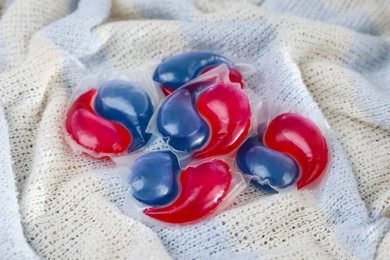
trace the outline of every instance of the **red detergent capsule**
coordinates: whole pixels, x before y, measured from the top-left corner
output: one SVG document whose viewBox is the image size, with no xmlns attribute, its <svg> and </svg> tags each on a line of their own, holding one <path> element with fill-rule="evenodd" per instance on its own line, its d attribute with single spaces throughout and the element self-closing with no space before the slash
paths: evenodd
<svg viewBox="0 0 390 260">
<path fill-rule="evenodd" d="M 241 90 L 244 86 L 244 82 L 243 78 L 241 74 L 238 70 L 234 69 L 235 68 L 228 67 L 229 73 L 229 80 L 233 83 L 239 83 L 241 88 Z M 217 67 L 218 66 L 212 66 L 205 69 L 201 72 L 201 74 L 205 74 L 207 72 Z"/>
<path fill-rule="evenodd" d="M 159 83 L 163 88 L 164 93 L 164 88 L 168 87 L 173 90 L 175 90 L 179 88 L 189 81 L 199 76 L 202 71 L 206 68 L 216 66 L 223 64 L 229 67 L 233 67 L 234 63 L 225 57 L 215 53 L 207 52 L 191 51 L 178 54 L 165 58 L 157 67 L 154 72 L 153 76 L 153 80 Z"/>
<path fill-rule="evenodd" d="M 232 177 L 227 164 L 221 161 L 211 161 L 194 167 L 190 167 L 183 171 L 180 176 L 180 181 L 181 191 L 179 197 L 172 203 L 166 207 L 154 208 L 147 208 L 143 211 L 148 216 L 161 221 L 174 224 L 178 224 L 189 223 L 198 220 L 214 211 L 217 206 L 221 203 L 227 194 L 230 186 Z"/>
<path fill-rule="evenodd" d="M 298 190 L 302 188 L 316 180 L 325 171 L 328 161 L 328 148 L 326 140 L 317 126 L 310 120 L 300 115 L 292 113 L 286 113 L 278 116 L 271 121 L 265 133 L 263 138 L 265 146 L 272 149 L 286 154 L 292 157 L 298 164 L 300 168 L 300 177 L 297 183 Z"/>
<path fill-rule="evenodd" d="M 171 94 L 171 93 L 175 91 L 175 90 L 167 86 L 163 85 L 161 85 L 161 89 L 165 96 L 167 96 Z"/>
<path fill-rule="evenodd" d="M 249 131 L 251 112 L 249 102 L 247 96 L 239 89 L 229 84 L 221 83 L 217 83 L 200 94 L 196 104 L 197 109 L 202 118 L 208 123 L 210 130 L 210 136 L 208 142 L 205 147 L 197 151 L 193 155 L 194 158 L 203 158 L 230 153 L 240 145 Z"/>
<path fill-rule="evenodd" d="M 66 124 L 66 129 L 76 143 L 84 147 L 97 153 L 105 153 L 120 154 L 126 151 L 131 142 L 131 138 L 127 130 L 121 125 L 98 116 L 92 108 L 92 101 L 97 92 L 95 89 L 91 89 L 76 99 L 67 113 Z"/>
</svg>

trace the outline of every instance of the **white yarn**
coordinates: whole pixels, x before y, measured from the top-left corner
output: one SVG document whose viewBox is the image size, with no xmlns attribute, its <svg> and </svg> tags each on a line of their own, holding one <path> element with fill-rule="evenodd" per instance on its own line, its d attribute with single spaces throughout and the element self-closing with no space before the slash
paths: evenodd
<svg viewBox="0 0 390 260">
<path fill-rule="evenodd" d="M 390 7 L 386 1 L 345 0 L 341 1 L 268 0 L 222 1 L 194 1 L 93 0 L 67 1 L 50 1 L 17 0 L 3 4 L 0 25 L 0 104 L 3 108 L 8 126 L 8 141 L 6 122 L 0 118 L 1 169 L 0 184 L 0 259 L 29 259 L 35 256 L 50 259 L 206 259 L 357 259 L 390 259 L 390 174 L 390 73 Z M 183 228 L 148 227 L 121 213 L 126 189 L 112 162 L 74 155 L 63 139 L 61 125 L 71 91 L 85 75 L 107 67 L 124 70 L 141 68 L 166 56 L 186 50 L 207 50 L 244 59 L 255 65 L 257 73 L 247 81 L 249 86 L 265 99 L 271 92 L 278 105 L 293 106 L 303 113 L 315 112 L 328 122 L 331 128 L 332 161 L 326 177 L 317 189 L 274 195 L 266 195 L 252 187 L 243 192 L 226 211 L 206 221 Z M 157 141 L 152 148 L 162 146 Z"/>
</svg>

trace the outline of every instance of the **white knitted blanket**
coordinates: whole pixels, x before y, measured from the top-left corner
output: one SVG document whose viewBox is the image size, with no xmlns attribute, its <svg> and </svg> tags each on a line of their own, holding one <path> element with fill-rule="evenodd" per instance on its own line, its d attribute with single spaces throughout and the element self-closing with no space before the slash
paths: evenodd
<svg viewBox="0 0 390 260">
<path fill-rule="evenodd" d="M 336 1 L 314 0 L 226 0 L 162 0 L 1 0 L 0 29 L 0 114 L 0 259 L 170 259 L 390 259 L 390 4 L 388 0 L 340 0 Z M 315 111 L 329 123 L 332 158 L 327 176 L 316 191 L 304 190 L 300 192 L 267 195 L 253 188 L 248 189 L 236 199 L 229 209 L 214 217 L 198 224 L 182 228 L 146 226 L 121 213 L 126 189 L 112 162 L 75 155 L 64 141 L 61 128 L 65 108 L 72 90 L 85 75 L 106 68 L 125 70 L 139 69 L 166 56 L 187 50 L 205 50 L 246 60 L 255 66 L 257 73 L 246 82 L 262 98 L 272 91 L 279 105 L 296 107 L 300 111 Z"/>
</svg>

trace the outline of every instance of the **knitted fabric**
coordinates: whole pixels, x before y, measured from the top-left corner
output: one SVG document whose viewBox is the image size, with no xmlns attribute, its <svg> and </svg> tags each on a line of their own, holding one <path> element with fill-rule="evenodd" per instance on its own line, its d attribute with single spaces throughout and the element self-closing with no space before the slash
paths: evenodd
<svg viewBox="0 0 390 260">
<path fill-rule="evenodd" d="M 243 0 L 239 1 L 173 0 L 156 1 L 148 0 L 55 0 L 2 0 L 1 5 L 0 34 L 0 105 L 5 110 L 0 112 L 0 259 L 171 259 L 390 259 L 390 10 L 389 1 L 342 0 L 338 1 L 302 0 Z M 329 124 L 331 160 L 326 176 L 316 188 L 268 195 L 250 186 L 224 212 L 197 224 L 184 227 L 167 227 L 145 226 L 122 213 L 126 187 L 112 162 L 74 154 L 64 140 L 62 129 L 66 105 L 72 91 L 85 75 L 104 69 L 134 70 L 146 67 L 169 55 L 188 50 L 204 50 L 238 58 L 254 65 L 257 72 L 247 80 L 248 86 L 264 99 L 273 98 L 276 106 L 293 107 L 300 113 L 313 115 Z"/>
</svg>

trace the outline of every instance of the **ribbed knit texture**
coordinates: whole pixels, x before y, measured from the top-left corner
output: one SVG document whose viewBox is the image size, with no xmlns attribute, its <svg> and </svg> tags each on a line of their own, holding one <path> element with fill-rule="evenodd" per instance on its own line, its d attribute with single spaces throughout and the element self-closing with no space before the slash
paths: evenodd
<svg viewBox="0 0 390 260">
<path fill-rule="evenodd" d="M 0 259 L 229 259 L 390 259 L 390 5 L 388 1 L 342 0 L 338 1 L 276 0 L 213 0 L 166 0 L 162 1 L 146 0 L 55 0 L 2 0 L 1 4 L 0 37 L 0 105 L 4 110 L 0 114 Z M 61 127 L 65 113 L 65 108 L 72 91 L 85 75 L 105 68 L 125 70 L 140 69 L 157 62 L 166 56 L 188 50 L 206 50 L 248 61 L 255 66 L 256 72 L 246 83 L 263 99 L 272 98 L 277 106 L 293 107 L 304 115 L 315 115 L 330 125 L 331 162 L 325 178 L 316 189 L 267 195 L 251 187 L 239 196 L 226 211 L 201 223 L 182 228 L 146 226 L 121 213 L 126 189 L 112 162 L 75 155 L 64 140 Z"/>
</svg>

